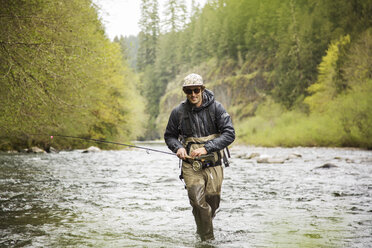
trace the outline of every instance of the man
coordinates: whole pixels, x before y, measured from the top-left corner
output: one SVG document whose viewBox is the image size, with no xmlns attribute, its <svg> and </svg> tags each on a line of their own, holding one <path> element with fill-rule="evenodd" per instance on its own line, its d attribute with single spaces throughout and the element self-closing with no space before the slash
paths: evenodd
<svg viewBox="0 0 372 248">
<path fill-rule="evenodd" d="M 235 133 L 230 116 L 219 102 L 215 101 L 213 92 L 204 88 L 202 76 L 195 74 L 190 74 L 183 79 L 183 90 L 188 99 L 172 110 L 164 136 L 165 141 L 169 149 L 176 153 L 179 158 L 183 160 L 182 165 L 182 174 L 188 191 L 188 195 L 197 227 L 197 232 L 203 241 L 207 240 L 214 239 L 212 220 L 219 206 L 221 189 L 223 178 L 223 169 L 221 165 L 223 159 L 226 166 L 226 159 L 223 150 L 235 140 Z M 200 156 L 209 154 L 213 161 L 209 160 L 206 161 L 200 160 Z M 203 161 L 200 163 L 194 163 L 194 161 Z M 202 164 L 200 167 L 194 166 Z"/>
</svg>

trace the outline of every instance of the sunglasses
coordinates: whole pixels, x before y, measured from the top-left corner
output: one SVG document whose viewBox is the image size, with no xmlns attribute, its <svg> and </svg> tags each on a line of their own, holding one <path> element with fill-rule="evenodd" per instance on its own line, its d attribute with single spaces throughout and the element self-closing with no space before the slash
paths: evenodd
<svg viewBox="0 0 372 248">
<path fill-rule="evenodd" d="M 186 89 L 182 90 L 187 94 L 190 95 L 194 92 L 196 94 L 198 94 L 201 90 L 201 88 L 197 88 L 193 89 Z"/>
</svg>

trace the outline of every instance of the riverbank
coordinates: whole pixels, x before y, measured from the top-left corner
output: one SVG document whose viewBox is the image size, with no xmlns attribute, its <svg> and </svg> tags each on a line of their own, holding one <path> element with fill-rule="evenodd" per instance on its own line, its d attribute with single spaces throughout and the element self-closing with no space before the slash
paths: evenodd
<svg viewBox="0 0 372 248">
<path fill-rule="evenodd" d="M 270 101 L 259 107 L 255 116 L 246 119 L 236 124 L 236 133 L 239 144 L 249 144 L 257 146 L 276 147 L 295 147 L 299 146 L 308 147 L 350 147 L 368 149 L 372 149 L 372 110 L 370 110 L 372 105 L 371 98 L 366 101 L 368 92 L 356 92 L 341 97 L 346 98 L 341 101 L 335 100 L 327 106 L 326 111 L 307 114 L 302 110 L 295 109 L 290 111 L 283 108 L 280 104 Z M 366 96 L 358 98 L 359 94 L 363 94 Z M 354 104 L 351 104 L 353 99 L 355 99 Z M 360 100 L 365 99 L 365 101 Z"/>
<path fill-rule="evenodd" d="M 265 134 L 266 135 L 260 134 L 251 135 L 249 139 L 248 139 L 250 143 L 246 142 L 247 138 L 239 138 L 229 147 L 238 147 L 267 148 L 289 148 L 287 149 L 296 148 L 322 148 L 335 149 L 358 150 L 371 150 L 371 148 L 367 147 L 334 146 L 333 145 L 327 146 L 322 146 L 314 145 L 314 143 L 310 142 L 306 145 L 302 143 L 293 142 L 289 139 L 287 139 L 283 136 L 279 137 L 276 141 L 272 139 L 276 135 L 270 136 L 270 132 Z M 0 149 L 0 154 L 26 154 L 53 153 L 57 153 L 60 151 L 69 151 L 92 152 L 116 150 L 126 150 L 127 148 L 122 146 L 118 146 L 112 145 L 109 146 L 98 143 L 91 142 L 91 144 L 79 145 L 73 148 L 69 145 L 58 146 L 58 149 L 52 146 L 38 146 L 24 147 L 20 148 L 18 145 L 17 149 L 10 148 L 6 149 Z M 137 146 L 146 147 L 150 146 L 151 147 L 160 145 L 166 147 L 164 140 L 150 140 L 146 141 L 133 141 L 129 143 Z M 252 155 L 245 155 L 246 158 Z M 290 146 L 288 142 L 291 142 L 291 145 Z"/>
</svg>

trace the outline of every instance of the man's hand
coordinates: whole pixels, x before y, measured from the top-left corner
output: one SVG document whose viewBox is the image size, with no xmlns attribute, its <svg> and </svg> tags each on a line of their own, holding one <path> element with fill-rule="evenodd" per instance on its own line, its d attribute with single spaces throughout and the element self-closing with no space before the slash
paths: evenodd
<svg viewBox="0 0 372 248">
<path fill-rule="evenodd" d="M 198 157 L 202 155 L 206 155 L 207 153 L 206 149 L 203 147 L 196 149 L 191 152 L 191 157 L 193 158 Z"/>
<path fill-rule="evenodd" d="M 183 160 L 185 160 L 188 156 L 185 148 L 179 148 L 177 151 L 176 156 L 177 154 L 177 157 Z"/>
</svg>

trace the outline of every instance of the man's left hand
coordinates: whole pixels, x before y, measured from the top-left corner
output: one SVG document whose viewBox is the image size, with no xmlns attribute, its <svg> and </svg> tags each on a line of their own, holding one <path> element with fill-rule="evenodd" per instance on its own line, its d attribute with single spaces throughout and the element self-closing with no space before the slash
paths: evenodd
<svg viewBox="0 0 372 248">
<path fill-rule="evenodd" d="M 194 157 L 198 157 L 202 155 L 206 155 L 207 153 L 206 149 L 203 147 L 196 149 L 191 152 L 191 157 L 196 158 Z"/>
</svg>

